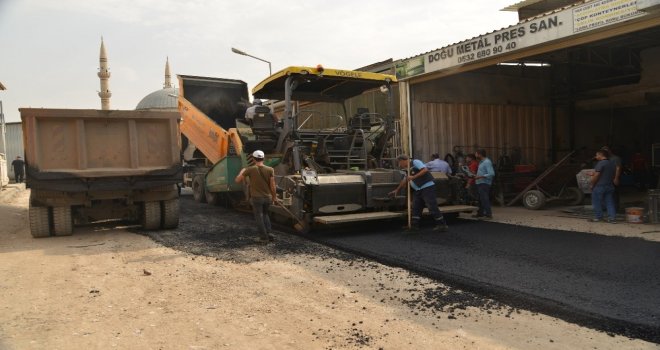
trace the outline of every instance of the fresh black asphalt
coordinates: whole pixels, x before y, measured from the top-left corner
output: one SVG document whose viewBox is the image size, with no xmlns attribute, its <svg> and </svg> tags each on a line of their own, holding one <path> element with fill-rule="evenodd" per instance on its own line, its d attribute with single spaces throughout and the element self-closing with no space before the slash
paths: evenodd
<svg viewBox="0 0 660 350">
<path fill-rule="evenodd" d="M 308 238 L 338 249 L 427 276 L 449 285 L 475 293 L 426 293 L 424 305 L 435 302 L 444 308 L 454 302 L 457 310 L 470 305 L 479 307 L 478 296 L 506 304 L 511 307 L 540 312 L 592 328 L 660 343 L 660 243 L 634 238 L 615 237 L 575 232 L 541 229 L 487 222 L 460 220 L 450 223 L 450 232 L 437 234 L 428 228 L 416 233 L 405 233 L 400 228 L 403 222 L 396 221 L 369 223 L 341 228 L 334 227 L 310 232 Z M 150 236 L 164 245 L 188 252 L 241 262 L 263 259 L 262 254 L 273 256 L 302 252 L 324 258 L 328 252 L 294 235 L 278 235 L 275 243 L 254 252 L 256 234 L 251 215 L 196 202 L 188 195 L 182 197 L 180 226 L 173 230 L 148 231 Z M 294 231 L 289 225 L 277 227 L 285 231 Z"/>
<path fill-rule="evenodd" d="M 352 227 L 340 233 L 322 233 L 312 234 L 315 240 L 334 247 L 369 257 L 389 265 L 399 266 L 522 308 L 541 312 L 597 329 L 660 343 L 660 243 L 641 239 L 609 236 L 459 219 L 452 223 L 448 233 L 435 233 L 428 228 L 414 234 L 401 231 L 399 222 Z"/>
</svg>

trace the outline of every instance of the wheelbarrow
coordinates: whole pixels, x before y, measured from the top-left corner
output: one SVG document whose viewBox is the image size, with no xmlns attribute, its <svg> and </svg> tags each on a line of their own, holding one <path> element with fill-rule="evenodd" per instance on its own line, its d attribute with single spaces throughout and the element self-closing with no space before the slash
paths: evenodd
<svg viewBox="0 0 660 350">
<path fill-rule="evenodd" d="M 535 179 L 522 191 L 505 205 L 510 206 L 521 200 L 525 208 L 533 210 L 537 210 L 543 208 L 546 203 L 554 201 L 563 201 L 570 205 L 580 205 L 584 199 L 584 194 L 581 189 L 575 186 L 575 176 L 581 170 L 581 165 L 569 161 L 571 157 L 576 151 L 573 151 L 543 172 Z"/>
</svg>

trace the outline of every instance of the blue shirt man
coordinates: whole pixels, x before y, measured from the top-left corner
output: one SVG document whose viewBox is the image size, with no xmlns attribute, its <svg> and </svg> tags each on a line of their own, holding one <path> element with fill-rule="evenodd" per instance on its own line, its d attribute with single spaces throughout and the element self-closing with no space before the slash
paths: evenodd
<svg viewBox="0 0 660 350">
<path fill-rule="evenodd" d="M 431 176 L 430 180 L 425 178 L 423 179 L 428 181 L 419 180 L 414 178 L 410 183 L 412 188 L 416 191 L 433 186 L 435 186 Z M 421 173 L 422 169 L 428 168 L 426 166 L 422 161 L 417 159 L 413 159 L 412 162 L 411 174 L 416 171 L 417 173 Z"/>
<path fill-rule="evenodd" d="M 616 163 L 608 158 L 609 152 L 602 149 L 596 152 L 596 159 L 598 162 L 594 170 L 591 181 L 592 191 L 592 203 L 595 217 L 588 221 L 597 222 L 603 220 L 602 204 L 605 204 L 609 218 L 607 222 L 616 223 L 616 209 L 614 197 L 615 188 L 614 185 L 614 180 L 616 176 L 617 167 Z"/>
<path fill-rule="evenodd" d="M 481 149 L 474 153 L 476 158 L 479 162 L 477 173 L 475 177 L 475 181 L 479 197 L 479 211 L 472 217 L 487 219 L 492 219 L 492 213 L 490 199 L 490 193 L 491 187 L 495 173 L 491 160 L 487 158 L 485 150 Z"/>
<path fill-rule="evenodd" d="M 419 230 L 422 213 L 425 205 L 434 218 L 436 225 L 433 231 L 443 232 L 447 231 L 448 227 L 444 218 L 438 207 L 435 189 L 435 184 L 432 176 L 422 161 L 415 159 L 411 159 L 406 155 L 400 155 L 397 159 L 401 169 L 410 169 L 410 176 L 405 176 L 396 189 L 389 193 L 390 196 L 394 196 L 409 183 L 414 191 L 412 202 L 412 226 L 408 229 L 413 230 Z"/>
<path fill-rule="evenodd" d="M 495 173 L 492 162 L 489 158 L 483 156 L 479 161 L 477 173 L 475 179 L 476 184 L 485 184 L 492 185 L 493 180 Z"/>
<path fill-rule="evenodd" d="M 445 161 L 440 159 L 439 154 L 436 153 L 436 154 L 431 155 L 434 159 L 425 164 L 429 171 L 436 172 L 442 172 L 446 174 L 452 174 L 452 170 L 449 164 Z"/>
</svg>

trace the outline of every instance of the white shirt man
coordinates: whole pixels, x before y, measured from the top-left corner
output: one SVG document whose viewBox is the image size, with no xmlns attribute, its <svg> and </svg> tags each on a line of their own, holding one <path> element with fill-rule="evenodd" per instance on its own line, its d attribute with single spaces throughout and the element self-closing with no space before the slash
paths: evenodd
<svg viewBox="0 0 660 350">
<path fill-rule="evenodd" d="M 452 174 L 452 170 L 449 164 L 445 161 L 441 159 L 440 158 L 438 153 L 432 155 L 434 159 L 431 161 L 425 164 L 429 171 L 434 172 L 442 172 L 446 174 L 451 175 Z"/>
<path fill-rule="evenodd" d="M 258 106 L 262 106 L 262 101 L 258 99 L 253 100 L 253 105 L 246 110 L 244 118 L 251 123 L 256 113 L 256 109 Z"/>
</svg>

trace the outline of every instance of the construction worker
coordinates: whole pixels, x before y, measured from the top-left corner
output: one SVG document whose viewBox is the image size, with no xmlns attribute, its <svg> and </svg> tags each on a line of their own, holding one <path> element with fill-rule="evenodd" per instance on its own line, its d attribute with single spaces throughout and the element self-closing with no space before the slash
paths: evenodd
<svg viewBox="0 0 660 350">
<path fill-rule="evenodd" d="M 399 167 L 403 169 L 410 168 L 410 176 L 406 176 L 400 183 L 397 188 L 389 193 L 390 196 L 395 196 L 408 182 L 414 191 L 412 202 L 412 222 L 410 230 L 414 231 L 419 230 L 422 213 L 425 205 L 434 218 L 436 226 L 432 230 L 442 232 L 449 230 L 447 224 L 443 216 L 438 207 L 436 196 L 435 184 L 433 180 L 433 177 L 423 162 L 417 159 L 412 160 L 406 155 L 400 155 L 397 159 Z"/>
<path fill-rule="evenodd" d="M 479 195 L 477 190 L 475 177 L 478 172 L 478 168 L 479 164 L 476 160 L 475 154 L 467 154 L 465 157 L 467 164 L 465 169 L 467 174 L 467 180 L 465 185 L 465 189 L 467 190 L 467 198 L 466 202 L 471 203 L 478 202 Z"/>
<path fill-rule="evenodd" d="M 249 187 L 249 198 L 257 226 L 261 234 L 259 241 L 264 243 L 275 240 L 272 234 L 272 228 L 269 216 L 269 206 L 277 201 L 276 186 L 274 176 L 274 168 L 264 165 L 265 156 L 264 152 L 260 150 L 255 150 L 252 155 L 256 164 L 242 169 L 235 179 L 235 182 L 240 184 L 247 180 Z"/>
<path fill-rule="evenodd" d="M 473 215 L 474 218 L 478 218 L 488 220 L 492 219 L 492 212 L 490 200 L 490 192 L 495 173 L 491 160 L 488 158 L 484 149 L 481 149 L 475 152 L 475 156 L 479 163 L 477 170 L 476 176 L 474 177 L 479 197 L 479 208 L 477 214 Z"/>
<path fill-rule="evenodd" d="M 14 172 L 15 178 L 16 183 L 20 183 L 23 182 L 24 178 L 24 167 L 25 163 L 20 156 L 17 156 L 16 158 L 11 164 L 12 167 Z"/>
<path fill-rule="evenodd" d="M 616 179 L 617 163 L 609 159 L 610 155 L 606 149 L 601 149 L 596 152 L 595 158 L 598 162 L 595 167 L 591 179 L 592 201 L 594 212 L 594 218 L 588 220 L 591 222 L 598 222 L 603 221 L 603 216 L 602 203 L 606 206 L 607 213 L 609 218 L 606 222 L 616 224 L 616 207 L 614 198 L 615 186 L 614 180 Z"/>
<path fill-rule="evenodd" d="M 615 205 L 615 210 L 619 211 L 620 204 L 620 200 L 619 189 L 621 176 L 623 168 L 622 165 L 622 159 L 617 155 L 613 153 L 612 148 L 604 145 L 601 149 L 609 153 L 608 159 L 615 164 L 616 169 L 613 181 L 614 189 L 613 197 Z"/>
<path fill-rule="evenodd" d="M 441 172 L 447 174 L 445 175 L 450 175 L 452 174 L 452 170 L 450 164 L 445 161 L 441 159 L 440 160 L 440 156 L 437 152 L 432 155 L 433 160 L 432 160 L 425 164 L 425 166 L 430 170 L 428 171 L 437 172 Z"/>
</svg>

